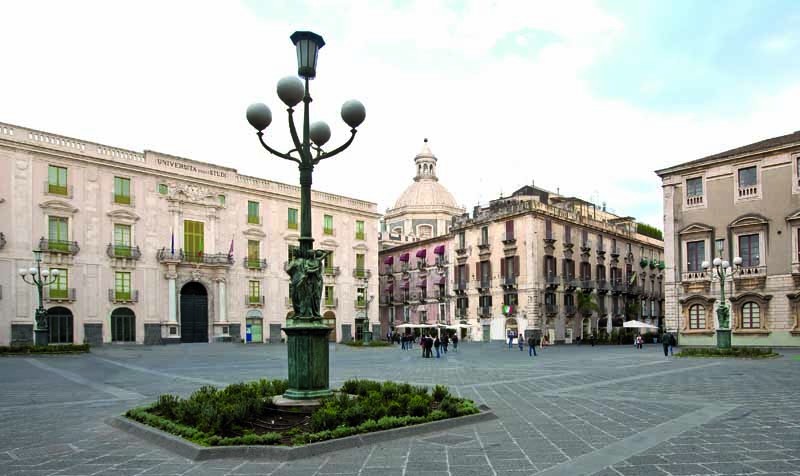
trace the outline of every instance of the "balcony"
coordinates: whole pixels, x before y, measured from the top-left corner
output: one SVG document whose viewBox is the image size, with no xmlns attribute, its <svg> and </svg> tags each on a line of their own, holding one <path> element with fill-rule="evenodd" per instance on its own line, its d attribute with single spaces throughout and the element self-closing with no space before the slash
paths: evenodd
<svg viewBox="0 0 800 476">
<path fill-rule="evenodd" d="M 361 279 L 368 280 L 371 276 L 371 270 L 364 268 L 358 268 L 358 267 L 353 269 L 353 277 L 357 279 Z"/>
<path fill-rule="evenodd" d="M 741 199 L 754 198 L 759 196 L 759 185 L 752 185 L 750 186 L 738 187 L 738 198 Z"/>
<path fill-rule="evenodd" d="M 44 182 L 44 188 L 45 194 L 49 195 L 53 195 L 60 196 L 65 198 L 72 199 L 74 195 L 73 194 L 73 185 L 67 185 L 63 186 L 59 185 L 51 184 L 46 179 Z"/>
<path fill-rule="evenodd" d="M 111 203 L 115 205 L 119 205 L 134 206 L 134 198 L 132 194 L 124 195 L 119 195 L 112 192 L 111 195 Z"/>
<path fill-rule="evenodd" d="M 767 271 L 767 266 L 741 266 L 733 277 L 737 291 L 750 291 L 759 289 L 763 289 L 766 283 Z"/>
<path fill-rule="evenodd" d="M 446 301 L 450 297 L 446 290 L 436 289 L 434 295 L 436 300 L 442 302 Z"/>
<path fill-rule="evenodd" d="M 515 233 L 514 235 L 513 231 L 512 233 L 504 233 L 502 239 L 503 244 L 506 245 L 512 245 L 516 243 Z"/>
<path fill-rule="evenodd" d="M 262 223 L 262 217 L 259 215 L 252 215 L 249 214 L 245 215 L 246 219 L 246 223 L 250 225 L 261 225 Z"/>
<path fill-rule="evenodd" d="M 597 280 L 595 283 L 596 288 L 598 293 L 599 293 L 603 294 L 608 292 L 608 282 L 605 280 Z"/>
<path fill-rule="evenodd" d="M 322 304 L 323 307 L 329 309 L 334 309 L 338 307 L 338 298 L 333 297 L 335 298 L 327 298 L 323 299 Z"/>
<path fill-rule="evenodd" d="M 126 291 L 117 291 L 114 289 L 108 289 L 108 298 L 111 303 L 138 303 L 138 290 Z"/>
<path fill-rule="evenodd" d="M 382 275 L 389 276 L 393 276 L 394 270 L 394 269 L 393 265 L 385 265 L 382 269 Z"/>
<path fill-rule="evenodd" d="M 388 295 L 381 295 L 379 299 L 379 304 L 382 306 L 386 306 L 391 305 L 393 297 L 394 296 Z"/>
<path fill-rule="evenodd" d="M 266 269 L 267 265 L 266 259 L 251 258 L 247 258 L 243 260 L 243 265 L 245 269 L 252 270 L 256 270 L 260 271 Z"/>
<path fill-rule="evenodd" d="M 503 286 L 509 287 L 513 287 L 517 285 L 517 278 L 514 274 L 510 276 L 503 276 L 502 278 L 502 282 Z"/>
<path fill-rule="evenodd" d="M 0 232 L 0 249 L 3 249 L 6 244 L 6 239 L 4 233 Z"/>
<path fill-rule="evenodd" d="M 466 308 L 456 308 L 455 311 L 455 316 L 458 318 L 462 319 L 466 319 L 468 316 L 468 309 Z"/>
<path fill-rule="evenodd" d="M 574 316 L 576 313 L 577 309 L 575 305 L 564 305 L 564 314 L 567 316 Z"/>
<path fill-rule="evenodd" d="M 130 246 L 108 244 L 106 251 L 108 257 L 113 259 L 115 258 L 136 260 L 140 259 L 141 255 L 140 250 L 138 246 Z"/>
<path fill-rule="evenodd" d="M 355 309 L 366 309 L 367 305 L 367 301 L 364 299 L 358 299 L 354 300 L 354 305 Z"/>
<path fill-rule="evenodd" d="M 454 284 L 454 289 L 457 291 L 461 292 L 465 292 L 467 289 L 467 285 L 466 281 L 456 281 Z"/>
<path fill-rule="evenodd" d="M 409 266 L 408 262 L 402 262 L 400 267 L 400 271 L 405 274 L 407 274 L 409 271 Z"/>
<path fill-rule="evenodd" d="M 546 287 L 549 289 L 556 289 L 561 284 L 561 280 L 559 276 L 555 274 L 548 274 L 545 278 Z"/>
<path fill-rule="evenodd" d="M 198 256 L 194 256 L 187 254 L 184 255 L 184 261 L 192 263 L 200 263 L 212 266 L 232 266 L 234 262 L 233 256 L 225 253 L 221 253 L 207 254 L 203 253 Z"/>
<path fill-rule="evenodd" d="M 255 307 L 261 307 L 265 305 L 265 296 L 261 295 L 253 295 L 247 294 L 244 296 L 245 304 L 246 306 Z"/>
<path fill-rule="evenodd" d="M 420 302 L 420 298 L 418 294 L 416 293 L 409 293 L 404 295 L 404 300 L 406 304 L 417 304 Z"/>
<path fill-rule="evenodd" d="M 80 251 L 80 249 L 76 241 L 70 241 L 50 240 L 42 238 L 40 240 L 38 249 L 45 252 L 66 254 L 75 255 Z"/>
<path fill-rule="evenodd" d="M 491 318 L 492 316 L 492 310 L 491 306 L 480 306 L 478 309 L 478 316 L 481 318 Z"/>
<path fill-rule="evenodd" d="M 580 284 L 581 289 L 585 292 L 591 292 L 595 287 L 595 283 L 593 280 L 587 279 L 581 279 Z"/>
<path fill-rule="evenodd" d="M 612 280 L 610 284 L 610 287 L 612 294 L 620 294 L 624 292 L 626 288 L 625 284 L 620 280 Z"/>
<path fill-rule="evenodd" d="M 559 311 L 559 306 L 556 304 L 545 304 L 545 314 L 548 316 L 554 316 L 558 315 Z"/>
<path fill-rule="evenodd" d="M 416 261 L 416 268 L 421 271 L 425 271 L 426 270 L 428 265 L 426 261 L 421 259 Z"/>
<path fill-rule="evenodd" d="M 465 246 L 464 247 L 460 247 L 455 249 L 455 253 L 460 256 L 463 256 L 467 254 L 468 250 Z"/>
<path fill-rule="evenodd" d="M 691 271 L 687 272 L 681 273 L 681 282 L 687 283 L 688 282 L 699 282 L 710 281 L 710 276 L 707 272 L 703 271 Z"/>
<path fill-rule="evenodd" d="M 446 256 L 437 256 L 435 262 L 435 266 L 439 268 L 442 268 L 448 265 L 449 263 Z"/>
<path fill-rule="evenodd" d="M 72 302 L 76 300 L 76 292 L 75 288 L 61 289 L 52 289 L 49 287 L 43 287 L 43 300 L 49 302 Z"/>
<path fill-rule="evenodd" d="M 564 287 L 566 291 L 571 291 L 576 290 L 579 285 L 579 281 L 573 276 L 569 276 L 569 275 L 564 277 L 563 282 Z"/>
<path fill-rule="evenodd" d="M 484 291 L 488 291 L 490 287 L 490 279 L 480 279 L 482 280 L 476 281 L 476 285 L 479 290 Z"/>
<path fill-rule="evenodd" d="M 686 205 L 690 207 L 698 206 L 702 206 L 704 202 L 704 198 L 703 195 L 696 195 L 692 196 L 688 196 L 687 198 Z"/>
<path fill-rule="evenodd" d="M 407 304 L 408 300 L 408 298 L 404 295 L 393 295 L 391 296 L 390 296 L 392 304 L 395 305 L 400 305 Z"/>
<path fill-rule="evenodd" d="M 157 251 L 157 259 L 159 263 L 170 262 L 180 262 L 184 260 L 184 254 L 182 250 L 172 250 L 163 248 Z"/>
<path fill-rule="evenodd" d="M 633 296 L 636 296 L 642 294 L 643 289 L 641 286 L 634 284 L 627 284 L 625 290 L 626 294 Z"/>
<path fill-rule="evenodd" d="M 328 266 L 323 268 L 323 273 L 325 276 L 329 276 L 334 277 L 339 276 L 340 272 L 340 268 L 337 266 Z"/>
</svg>

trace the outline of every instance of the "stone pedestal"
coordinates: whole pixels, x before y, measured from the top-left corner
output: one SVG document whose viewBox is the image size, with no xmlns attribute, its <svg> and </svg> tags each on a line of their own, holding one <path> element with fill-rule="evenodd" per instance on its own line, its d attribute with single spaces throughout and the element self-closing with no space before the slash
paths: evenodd
<svg viewBox="0 0 800 476">
<path fill-rule="evenodd" d="M 717 348 L 722 349 L 731 349 L 731 329 L 719 329 L 716 331 L 717 339 Z"/>
<path fill-rule="evenodd" d="M 293 319 L 283 329 L 287 336 L 288 350 L 288 381 L 289 387 L 284 395 L 287 399 L 296 400 L 305 400 L 322 398 L 332 395 L 329 385 L 329 350 L 328 335 L 331 329 L 319 320 L 305 319 Z"/>
<path fill-rule="evenodd" d="M 49 329 L 40 330 L 42 329 L 34 329 L 34 345 L 39 346 L 47 346 L 49 343 Z"/>
</svg>

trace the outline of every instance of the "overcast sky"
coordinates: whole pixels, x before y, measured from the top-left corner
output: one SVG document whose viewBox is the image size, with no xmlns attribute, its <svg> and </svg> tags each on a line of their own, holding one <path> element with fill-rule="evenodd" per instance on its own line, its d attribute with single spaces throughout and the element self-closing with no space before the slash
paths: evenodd
<svg viewBox="0 0 800 476">
<path fill-rule="evenodd" d="M 314 188 L 377 202 L 381 211 L 392 205 L 414 176 L 413 159 L 426 136 L 439 160 L 439 178 L 462 205 L 470 208 L 528 183 L 606 204 L 613 210 L 662 227 L 661 188 L 653 170 L 799 129 L 800 77 L 800 1 L 610 1 L 591 2 L 473 1 L 230 1 L 25 1 L 4 2 L 0 16 L 0 121 L 140 151 L 148 149 L 237 168 L 240 172 L 289 183 L 299 181 L 294 164 L 265 155 L 243 114 L 250 102 L 267 102 L 275 115 L 266 137 L 277 148 L 290 149 L 284 109 L 274 91 L 279 78 L 296 73 L 296 55 L 288 37 L 295 30 L 309 29 L 322 35 L 327 43 L 320 53 L 317 79 L 312 82 L 312 120 L 327 120 L 333 131 L 332 146 L 349 135 L 338 111 L 345 99 L 358 98 L 366 105 L 367 118 L 350 150 L 316 168 Z"/>
</svg>

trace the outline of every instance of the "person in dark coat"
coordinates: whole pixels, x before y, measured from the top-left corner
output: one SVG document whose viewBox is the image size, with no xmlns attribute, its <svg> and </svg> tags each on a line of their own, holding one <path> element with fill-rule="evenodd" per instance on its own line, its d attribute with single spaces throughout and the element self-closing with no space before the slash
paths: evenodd
<svg viewBox="0 0 800 476">
<path fill-rule="evenodd" d="M 453 336 L 452 340 L 454 351 L 455 352 L 457 352 L 459 339 L 458 335 L 457 334 Z"/>
<path fill-rule="evenodd" d="M 524 341 L 524 337 L 522 334 L 518 334 L 517 341 L 518 339 L 518 346 L 520 351 L 523 351 Z"/>
<path fill-rule="evenodd" d="M 533 335 L 530 335 L 527 342 L 528 344 L 529 352 L 529 356 L 536 356 L 536 348 L 535 350 L 536 344 L 536 340 Z"/>
<path fill-rule="evenodd" d="M 441 342 L 442 351 L 446 354 L 448 350 L 449 341 L 449 337 L 447 333 L 446 331 L 442 337 Z"/>
<path fill-rule="evenodd" d="M 436 351 L 436 358 L 440 358 L 440 352 L 441 342 L 438 336 L 436 336 L 433 342 L 433 345 Z"/>
</svg>

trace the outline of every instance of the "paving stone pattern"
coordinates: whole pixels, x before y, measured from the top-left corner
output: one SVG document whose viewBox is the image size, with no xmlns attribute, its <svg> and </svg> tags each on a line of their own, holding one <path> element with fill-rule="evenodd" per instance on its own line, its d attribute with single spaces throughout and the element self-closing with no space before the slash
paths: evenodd
<svg viewBox="0 0 800 476">
<path fill-rule="evenodd" d="M 440 359 L 420 359 L 420 349 L 331 347 L 331 378 L 336 386 L 350 377 L 403 381 L 421 385 L 447 384 L 454 393 L 491 406 L 500 419 L 437 434 L 408 438 L 287 463 L 258 460 L 190 461 L 107 426 L 103 419 L 152 400 L 161 393 L 188 394 L 202 385 L 220 385 L 259 378 L 286 378 L 286 349 L 285 345 L 185 344 L 174 346 L 107 346 L 93 350 L 91 355 L 0 358 L 0 475 L 328 475 L 433 476 L 614 475 L 800 475 L 800 363 L 790 351 L 782 358 L 762 361 L 664 358 L 660 348 L 559 346 L 548 348 L 534 358 L 500 344 L 467 343 Z"/>
</svg>

